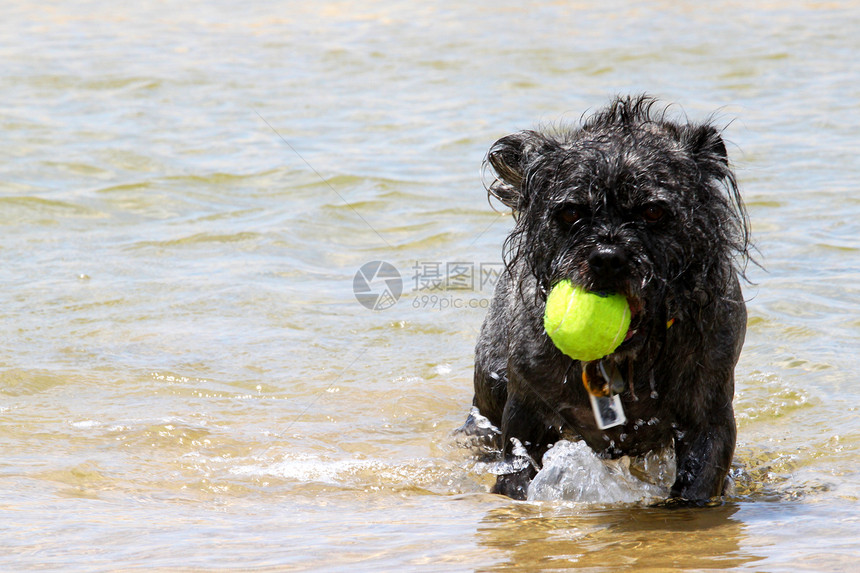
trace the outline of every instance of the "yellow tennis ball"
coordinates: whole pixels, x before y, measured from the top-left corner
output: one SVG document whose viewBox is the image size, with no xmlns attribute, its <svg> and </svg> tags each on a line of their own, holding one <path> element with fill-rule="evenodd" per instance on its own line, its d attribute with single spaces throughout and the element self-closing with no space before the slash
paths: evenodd
<svg viewBox="0 0 860 573">
<path fill-rule="evenodd" d="M 614 352 L 625 339 L 630 325 L 631 312 L 626 298 L 619 294 L 600 294 L 586 291 L 567 280 L 562 280 L 553 287 L 547 297 L 544 324 L 546 332 L 557 348 L 575 360 L 586 361 L 596 360 Z"/>
</svg>

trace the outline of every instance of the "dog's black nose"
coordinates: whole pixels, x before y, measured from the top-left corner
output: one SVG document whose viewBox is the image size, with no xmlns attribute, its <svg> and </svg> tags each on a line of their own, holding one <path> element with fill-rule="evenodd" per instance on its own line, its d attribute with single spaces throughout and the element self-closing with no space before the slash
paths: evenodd
<svg viewBox="0 0 860 573">
<path fill-rule="evenodd" d="M 596 278 L 603 280 L 612 280 L 621 277 L 627 269 L 628 263 L 628 259 L 622 248 L 616 246 L 602 245 L 594 248 L 588 256 L 588 263 L 592 272 Z"/>
</svg>

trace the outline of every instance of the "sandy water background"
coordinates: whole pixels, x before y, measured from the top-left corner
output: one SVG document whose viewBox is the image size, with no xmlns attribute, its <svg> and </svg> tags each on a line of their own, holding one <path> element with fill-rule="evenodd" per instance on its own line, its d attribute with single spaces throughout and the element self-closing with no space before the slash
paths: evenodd
<svg viewBox="0 0 860 573">
<path fill-rule="evenodd" d="M 0 570 L 226 570 L 414 571 L 625 570 L 852 571 L 860 557 L 858 383 L 860 332 L 860 168 L 860 6 L 855 2 L 814 3 L 572 2 L 145 2 L 134 8 L 107 1 L 44 3 L 8 1 L 0 21 L 0 455 Z M 559 119 L 574 121 L 618 93 L 649 91 L 696 120 L 717 112 L 747 203 L 763 269 L 750 268 L 748 337 L 737 372 L 737 492 L 724 506 L 704 511 L 666 511 L 610 500 L 518 503 L 486 493 L 491 477 L 450 436 L 469 410 L 473 344 L 493 288 L 483 277 L 497 268 L 511 218 L 490 209 L 481 185 L 480 165 L 488 146 L 501 135 Z M 401 273 L 402 295 L 390 309 L 372 311 L 359 304 L 353 292 L 356 271 L 370 261 L 387 261 Z"/>
</svg>

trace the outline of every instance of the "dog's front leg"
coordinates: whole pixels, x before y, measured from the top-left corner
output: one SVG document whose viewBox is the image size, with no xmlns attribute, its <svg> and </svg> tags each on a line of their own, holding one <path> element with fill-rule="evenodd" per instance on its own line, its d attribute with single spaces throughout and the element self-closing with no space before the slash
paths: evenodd
<svg viewBox="0 0 860 573">
<path fill-rule="evenodd" d="M 546 449 L 546 438 L 547 430 L 543 416 L 536 412 L 533 406 L 527 403 L 514 393 L 509 395 L 503 413 L 501 429 L 502 433 L 504 461 L 513 471 L 498 476 L 492 492 L 520 500 L 526 499 L 529 484 L 536 474 L 541 457 Z"/>
<path fill-rule="evenodd" d="M 732 460 L 736 437 L 736 429 L 732 406 L 728 406 L 719 411 L 712 413 L 704 424 L 693 427 L 675 429 L 676 480 L 671 489 L 670 497 L 675 500 L 703 504 L 723 494 L 727 476 Z"/>
</svg>

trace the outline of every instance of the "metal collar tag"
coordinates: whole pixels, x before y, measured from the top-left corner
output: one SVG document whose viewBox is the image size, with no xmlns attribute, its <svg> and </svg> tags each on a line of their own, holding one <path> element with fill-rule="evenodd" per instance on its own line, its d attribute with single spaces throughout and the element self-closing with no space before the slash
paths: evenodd
<svg viewBox="0 0 860 573">
<path fill-rule="evenodd" d="M 616 394 L 609 397 L 601 396 L 599 397 L 589 394 L 592 408 L 598 428 L 602 430 L 608 429 L 626 423 L 626 418 L 621 401 L 620 396 Z"/>
</svg>

